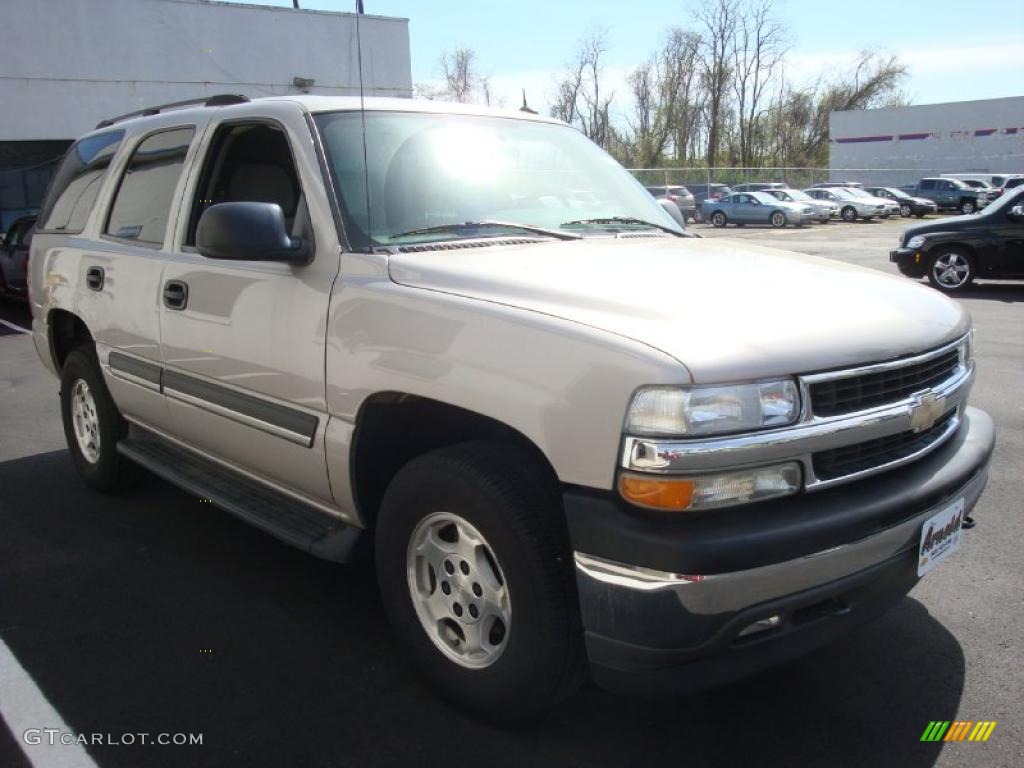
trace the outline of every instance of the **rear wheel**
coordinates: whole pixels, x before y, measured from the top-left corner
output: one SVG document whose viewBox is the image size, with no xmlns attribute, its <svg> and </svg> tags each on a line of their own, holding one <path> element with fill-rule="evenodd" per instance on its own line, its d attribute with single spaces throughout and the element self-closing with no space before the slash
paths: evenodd
<svg viewBox="0 0 1024 768">
<path fill-rule="evenodd" d="M 977 209 L 976 203 L 972 200 L 966 199 L 960 202 L 959 208 L 960 212 L 965 215 L 969 215 L 974 213 Z"/>
<path fill-rule="evenodd" d="M 118 453 L 116 443 L 127 434 L 128 426 L 118 411 L 105 384 L 94 350 L 91 346 L 80 346 L 69 354 L 62 369 L 60 398 L 65 437 L 75 466 L 87 485 L 97 490 L 107 492 L 121 488 L 136 476 L 137 467 Z"/>
<path fill-rule="evenodd" d="M 912 214 L 912 210 L 910 204 L 900 204 L 900 213 L 901 217 L 905 218 L 909 218 Z"/>
<path fill-rule="evenodd" d="M 851 206 L 846 206 L 841 210 L 841 215 L 842 219 L 846 222 L 854 222 L 857 217 L 857 213 L 855 209 Z"/>
<path fill-rule="evenodd" d="M 946 248 L 941 250 L 933 256 L 930 262 L 928 276 L 932 285 L 940 290 L 950 293 L 960 292 L 971 284 L 975 277 L 975 269 L 973 257 L 964 250 L 956 248 Z"/>
<path fill-rule="evenodd" d="M 776 211 L 771 214 L 770 218 L 770 222 L 773 228 L 781 228 L 785 227 L 786 223 L 785 215 L 781 211 Z"/>
<path fill-rule="evenodd" d="M 714 227 L 718 228 L 722 228 L 726 226 L 727 222 L 727 218 L 725 214 L 721 211 L 717 211 L 712 214 L 711 218 L 711 222 Z"/>
<path fill-rule="evenodd" d="M 556 489 L 543 482 L 530 457 L 492 443 L 472 443 L 431 452 L 410 462 L 393 479 L 382 502 L 376 533 L 377 571 L 384 607 L 398 636 L 415 666 L 444 696 L 488 719 L 504 721 L 534 716 L 573 690 L 583 678 L 582 638 L 570 548 Z"/>
</svg>

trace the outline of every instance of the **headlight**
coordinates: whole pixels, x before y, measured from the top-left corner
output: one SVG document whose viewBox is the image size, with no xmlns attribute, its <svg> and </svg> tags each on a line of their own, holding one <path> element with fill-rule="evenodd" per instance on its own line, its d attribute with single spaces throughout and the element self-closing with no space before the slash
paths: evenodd
<svg viewBox="0 0 1024 768">
<path fill-rule="evenodd" d="M 788 425 L 796 421 L 800 411 L 799 393 L 793 379 L 778 379 L 744 384 L 680 387 L 650 387 L 637 392 L 631 404 L 626 421 L 626 432 L 632 435 L 702 436 L 749 431 Z"/>
<path fill-rule="evenodd" d="M 913 249 L 919 248 L 923 245 L 925 241 L 925 237 L 921 235 L 917 235 L 910 238 L 907 242 L 905 247 Z"/>
<path fill-rule="evenodd" d="M 975 329 L 972 328 L 962 344 L 960 345 L 959 350 L 960 364 L 966 369 L 974 360 L 975 338 Z"/>
</svg>

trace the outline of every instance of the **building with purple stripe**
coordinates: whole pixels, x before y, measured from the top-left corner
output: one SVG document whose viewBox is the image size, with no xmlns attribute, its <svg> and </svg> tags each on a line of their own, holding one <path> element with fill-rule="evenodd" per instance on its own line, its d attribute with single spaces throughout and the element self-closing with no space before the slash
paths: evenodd
<svg viewBox="0 0 1024 768">
<path fill-rule="evenodd" d="M 899 185 L 911 183 L 921 177 L 945 172 L 1024 173 L 1024 97 L 1005 98 L 853 111 L 833 112 L 830 117 L 830 168 L 835 179 L 857 178 L 869 183 Z"/>
</svg>

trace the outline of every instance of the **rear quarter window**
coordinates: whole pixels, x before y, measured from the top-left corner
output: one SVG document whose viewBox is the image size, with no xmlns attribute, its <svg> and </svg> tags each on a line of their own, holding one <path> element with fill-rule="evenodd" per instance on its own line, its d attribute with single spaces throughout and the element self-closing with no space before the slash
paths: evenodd
<svg viewBox="0 0 1024 768">
<path fill-rule="evenodd" d="M 77 142 L 69 149 L 51 183 L 39 217 L 40 230 L 73 233 L 81 232 L 92 209 L 107 171 L 124 135 L 124 131 L 118 130 L 87 137 Z"/>
</svg>

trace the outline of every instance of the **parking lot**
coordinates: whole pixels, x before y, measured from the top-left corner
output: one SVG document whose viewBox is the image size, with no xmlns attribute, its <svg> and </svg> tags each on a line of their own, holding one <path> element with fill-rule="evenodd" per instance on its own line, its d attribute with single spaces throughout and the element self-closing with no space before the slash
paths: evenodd
<svg viewBox="0 0 1024 768">
<path fill-rule="evenodd" d="M 961 299 L 975 318 L 978 372 L 972 402 L 992 414 L 1000 431 L 989 486 L 974 514 L 978 526 L 965 534 L 964 551 L 931 573 L 889 614 L 825 649 L 748 681 L 687 699 L 649 702 L 622 699 L 588 686 L 540 722 L 504 728 L 481 724 L 439 700 L 412 674 L 392 641 L 368 566 L 335 566 L 306 556 L 153 477 L 124 495 L 109 498 L 84 489 L 64 448 L 55 380 L 43 370 L 29 338 L 16 329 L 29 323 L 24 307 L 0 303 L 0 557 L 0 637 L 69 728 L 83 734 L 202 733 L 202 746 L 94 745 L 87 752 L 99 766 L 306 765 L 778 765 L 1007 766 L 1024 764 L 1024 634 L 1021 494 L 1017 486 L 1024 458 L 1024 283 L 980 283 Z M 779 229 L 692 226 L 705 237 L 730 238 L 817 255 L 896 273 L 887 256 L 907 222 L 898 220 Z M 987 743 L 922 744 L 920 735 L 931 720 L 998 720 Z M 18 746 L 25 723 L 7 723 L 12 734 L 0 728 L 0 766 L 28 765 Z"/>
</svg>

